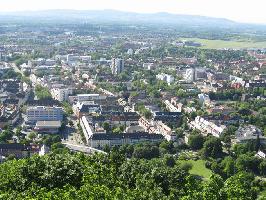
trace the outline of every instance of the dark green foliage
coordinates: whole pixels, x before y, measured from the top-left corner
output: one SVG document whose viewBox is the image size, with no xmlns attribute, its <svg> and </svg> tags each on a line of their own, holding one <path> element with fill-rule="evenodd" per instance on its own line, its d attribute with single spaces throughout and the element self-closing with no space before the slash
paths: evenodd
<svg viewBox="0 0 266 200">
<path fill-rule="evenodd" d="M 208 157 L 217 158 L 221 157 L 223 152 L 222 151 L 222 145 L 220 139 L 211 137 L 212 138 L 210 138 L 205 142 L 204 142 L 202 154 L 203 157 L 208 158 Z"/>
<path fill-rule="evenodd" d="M 82 199 L 91 199 L 95 200 L 102 199 L 138 199 L 145 200 L 152 199 L 169 200 L 180 199 L 184 200 L 195 199 L 213 200 L 240 199 L 255 199 L 258 192 L 253 176 L 243 173 L 235 175 L 225 181 L 218 175 L 213 175 L 208 182 L 204 182 L 196 177 L 188 174 L 187 170 L 183 170 L 175 163 L 174 158 L 170 156 L 166 156 L 162 159 L 158 159 L 146 160 L 133 158 L 129 160 L 119 153 L 119 149 L 115 148 L 110 154 L 106 155 L 101 154 L 89 156 L 82 154 L 71 154 L 67 153 L 46 155 L 42 157 L 36 156 L 26 159 L 9 161 L 0 165 L 0 199 L 63 199 L 67 200 Z"/>
<path fill-rule="evenodd" d="M 196 150 L 198 150 L 202 148 L 203 146 L 204 141 L 204 137 L 202 135 L 198 134 L 193 134 L 191 135 L 190 135 L 188 139 L 188 143 L 191 149 Z"/>
<path fill-rule="evenodd" d="M 52 97 L 50 92 L 48 88 L 43 87 L 39 85 L 38 84 L 35 88 L 35 93 L 38 99 L 45 99 L 50 98 Z"/>
</svg>

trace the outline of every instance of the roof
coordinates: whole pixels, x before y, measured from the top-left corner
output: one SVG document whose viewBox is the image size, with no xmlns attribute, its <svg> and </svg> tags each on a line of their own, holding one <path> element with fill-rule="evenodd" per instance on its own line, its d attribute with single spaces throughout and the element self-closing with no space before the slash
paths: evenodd
<svg viewBox="0 0 266 200">
<path fill-rule="evenodd" d="M 24 150 L 25 148 L 26 147 L 22 144 L 17 143 L 13 143 L 11 144 L 0 144 L 0 148 L 2 151 L 2 149 L 17 150 Z"/>
<path fill-rule="evenodd" d="M 134 139 L 138 140 L 143 139 L 164 139 L 164 137 L 162 135 L 158 134 L 151 134 L 143 132 L 137 132 L 135 133 L 127 133 L 115 134 L 111 133 L 103 134 L 93 134 L 92 139 L 93 140 L 112 140 L 129 139 Z"/>
<path fill-rule="evenodd" d="M 59 121 L 37 121 L 36 123 L 36 127 L 50 127 L 57 128 L 61 127 L 61 122 Z"/>
</svg>

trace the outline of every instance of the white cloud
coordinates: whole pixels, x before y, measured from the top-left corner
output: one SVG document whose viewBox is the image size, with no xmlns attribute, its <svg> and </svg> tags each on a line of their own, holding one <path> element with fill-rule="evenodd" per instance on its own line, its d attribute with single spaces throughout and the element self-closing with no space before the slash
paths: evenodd
<svg viewBox="0 0 266 200">
<path fill-rule="evenodd" d="M 207 16 L 228 18 L 233 20 L 245 22 L 266 23 L 266 12 L 263 10 L 266 6 L 266 0 L 0 0 L 0 11 L 34 10 L 57 9 L 70 9 L 95 10 L 110 9 L 140 12 L 146 13 L 147 12 L 168 12 L 182 14 L 190 14 Z"/>
</svg>

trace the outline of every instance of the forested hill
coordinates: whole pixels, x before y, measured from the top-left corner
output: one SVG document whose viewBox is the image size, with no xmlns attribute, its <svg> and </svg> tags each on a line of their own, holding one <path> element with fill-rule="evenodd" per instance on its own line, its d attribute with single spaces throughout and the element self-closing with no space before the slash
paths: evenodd
<svg viewBox="0 0 266 200">
<path fill-rule="evenodd" d="M 142 13 L 126 12 L 114 10 L 99 10 L 95 11 L 91 10 L 83 10 L 85 11 L 77 10 L 45 10 L 41 11 L 24 11 L 12 13 L 0 13 L 0 19 L 12 19 L 12 18 L 25 20 L 26 19 L 37 20 L 35 19 L 57 21 L 63 20 L 81 22 L 87 21 L 88 22 L 121 22 L 134 24 L 135 23 L 148 23 L 171 24 L 191 26 L 226 26 L 228 27 L 237 25 L 238 23 L 227 19 L 202 16 L 192 15 L 187 15 L 173 14 L 164 12 L 158 13 Z"/>
<path fill-rule="evenodd" d="M 165 200 L 177 200 L 175 199 L 187 200 L 194 199 L 201 200 L 251 199 L 256 199 L 258 189 L 252 175 L 242 172 L 225 179 L 218 175 L 212 175 L 209 180 L 204 181 L 194 176 L 189 174 L 186 167 L 176 164 L 174 157 L 165 156 L 164 158 L 147 160 L 143 159 L 132 159 L 128 160 L 116 150 L 108 155 L 102 155 L 86 156 L 82 154 L 74 154 L 64 153 L 47 155 L 42 157 L 36 156 L 26 159 L 9 161 L 0 165 L 0 199 L 63 199 L 67 200 L 88 199 L 93 199 L 97 200 L 106 199 L 118 199 L 125 200 L 130 199 L 134 200 L 139 199 L 146 200 L 150 199 Z"/>
</svg>

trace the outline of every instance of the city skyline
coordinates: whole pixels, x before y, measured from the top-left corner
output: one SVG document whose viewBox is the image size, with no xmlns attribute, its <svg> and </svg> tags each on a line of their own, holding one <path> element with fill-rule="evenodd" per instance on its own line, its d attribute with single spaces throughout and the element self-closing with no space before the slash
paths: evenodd
<svg viewBox="0 0 266 200">
<path fill-rule="evenodd" d="M 97 2 L 90 0 L 63 1 L 61 0 L 54 1 L 50 0 L 10 0 L 0 0 L 1 5 L 0 12 L 33 11 L 46 10 L 63 9 L 86 10 L 104 10 L 108 9 L 131 12 L 146 13 L 168 12 L 168 13 L 192 15 L 197 15 L 221 18 L 225 18 L 239 22 L 252 23 L 266 24 L 266 14 L 263 9 L 266 4 L 266 2 L 260 0 L 246 1 L 236 0 L 232 1 L 228 0 L 167 0 L 133 0 L 98 0 Z"/>
</svg>

